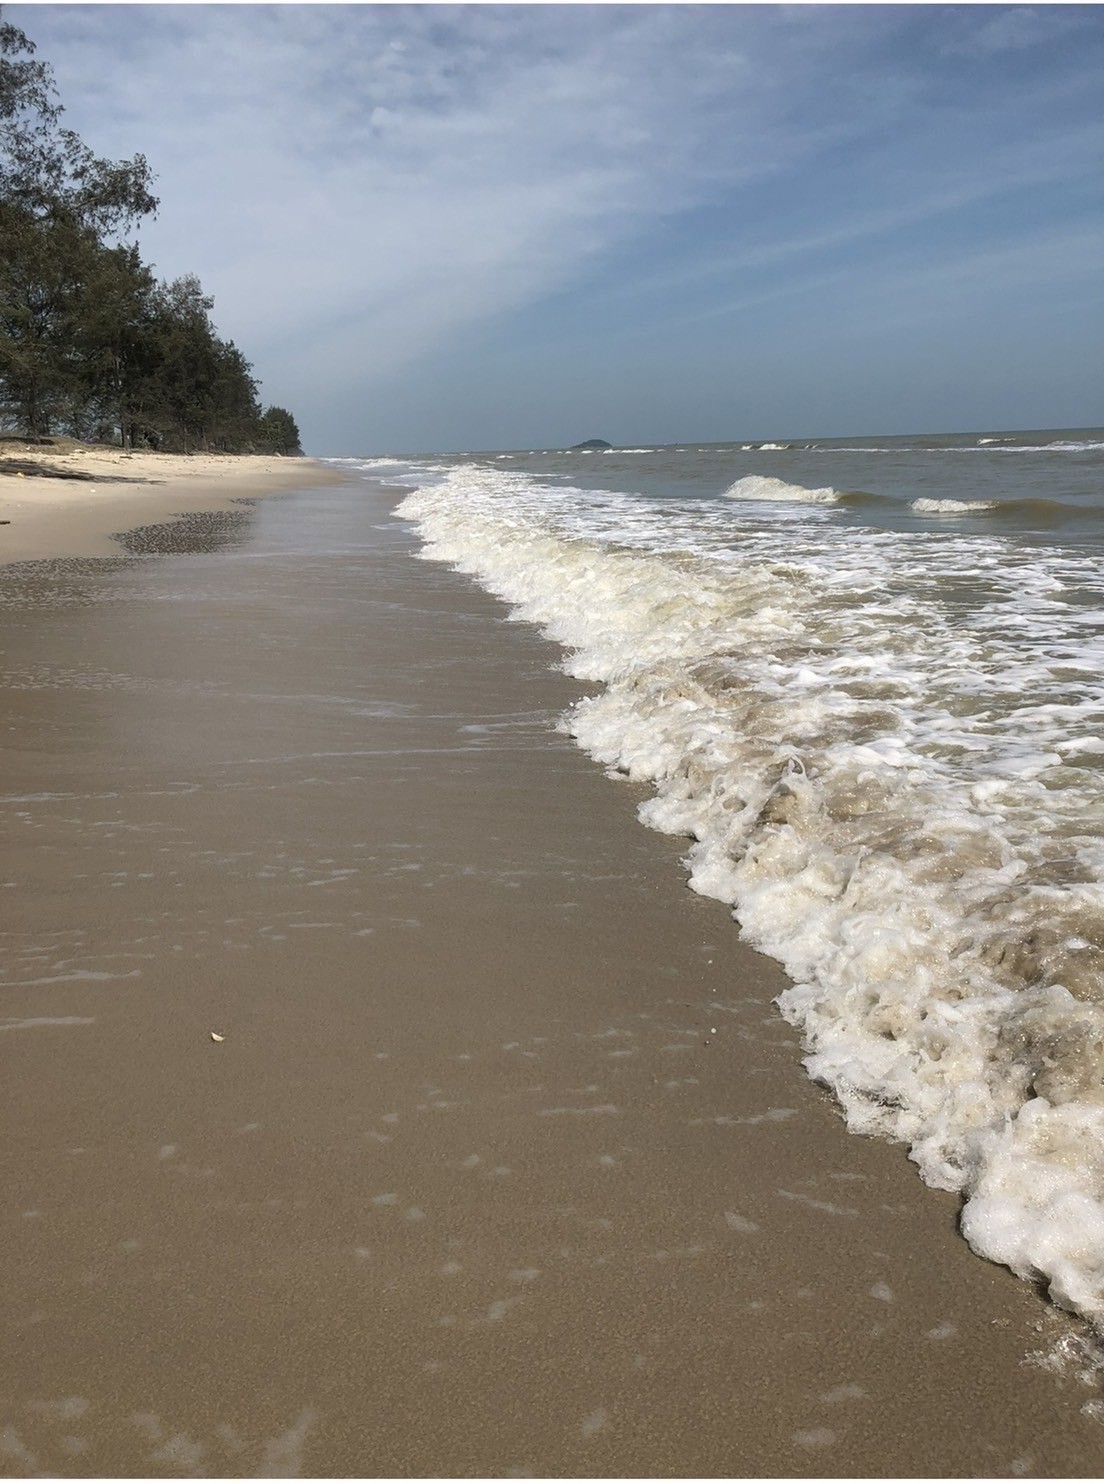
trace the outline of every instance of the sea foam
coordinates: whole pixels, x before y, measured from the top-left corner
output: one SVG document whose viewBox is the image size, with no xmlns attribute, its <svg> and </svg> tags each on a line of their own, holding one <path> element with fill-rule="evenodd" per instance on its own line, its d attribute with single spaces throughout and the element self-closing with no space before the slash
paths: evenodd
<svg viewBox="0 0 1104 1484">
<path fill-rule="evenodd" d="M 808 504 L 829 504 L 837 501 L 839 492 L 829 487 L 812 489 L 769 476 L 748 475 L 734 482 L 724 493 L 725 497 L 732 499 L 767 501 Z"/>
<path fill-rule="evenodd" d="M 967 500 L 930 498 L 924 497 L 911 501 L 910 508 L 916 513 L 953 517 L 996 509 L 998 502 L 987 500 Z"/>
<path fill-rule="evenodd" d="M 963 1193 L 962 1231 L 975 1250 L 1026 1277 L 1043 1277 L 1054 1301 L 1104 1326 L 1104 845 L 1099 743 L 1104 732 L 1104 648 L 1100 613 L 1082 600 L 1086 560 L 987 538 L 790 527 L 780 549 L 777 524 L 749 508 L 735 531 L 724 500 L 689 513 L 678 506 L 545 485 L 527 476 L 464 465 L 405 499 L 399 511 L 418 525 L 426 555 L 471 574 L 567 650 L 564 668 L 605 688 L 574 706 L 564 726 L 595 759 L 655 788 L 639 813 L 647 825 L 691 840 L 686 860 L 691 888 L 730 904 L 748 941 L 781 961 L 794 984 L 778 998 L 782 1014 L 805 1032 L 809 1074 L 833 1087 L 852 1130 L 903 1140 L 928 1184 Z"/>
</svg>

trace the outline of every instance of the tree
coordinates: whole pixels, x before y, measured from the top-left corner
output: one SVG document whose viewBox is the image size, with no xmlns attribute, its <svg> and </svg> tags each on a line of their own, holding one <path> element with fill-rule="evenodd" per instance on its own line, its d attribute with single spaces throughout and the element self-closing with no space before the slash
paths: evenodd
<svg viewBox="0 0 1104 1484">
<path fill-rule="evenodd" d="M 0 19 L 0 122 L 6 131 L 20 131 L 41 134 L 56 123 L 61 110 L 56 101 L 51 69 L 46 63 L 32 61 L 36 47 L 21 30 Z"/>
<path fill-rule="evenodd" d="M 166 451 L 190 452 L 199 448 L 227 452 L 250 451 L 261 445 L 261 411 L 250 363 L 234 343 L 220 338 L 209 316 L 213 303 L 194 274 L 155 287 L 143 301 L 127 363 L 137 372 L 124 393 L 136 436 Z"/>
<path fill-rule="evenodd" d="M 49 64 L 33 61 L 35 46 L 20 29 L 0 20 L 0 198 L 39 220 L 65 213 L 81 226 L 102 235 L 119 236 L 143 216 L 155 212 L 158 204 L 151 191 L 154 176 L 144 156 L 138 153 L 130 160 L 114 162 L 96 156 L 74 131 L 60 127 L 61 110 Z"/>
<path fill-rule="evenodd" d="M 118 437 L 124 446 L 137 441 L 168 450 L 299 452 L 299 431 L 287 410 L 272 407 L 263 416 L 251 364 L 233 342 L 220 338 L 209 316 L 214 304 L 194 274 L 159 285 L 127 234 L 158 206 L 151 189 L 154 177 L 143 154 L 115 162 L 98 157 L 73 131 L 63 128 L 50 66 L 35 59 L 35 47 L 20 29 L 0 20 L 0 415 L 34 438 L 60 428 L 82 437 Z"/>
<path fill-rule="evenodd" d="M 295 456 L 302 456 L 302 451 L 299 430 L 291 413 L 282 407 L 272 406 L 265 410 L 260 420 L 260 434 L 261 448 L 266 452 Z"/>
<path fill-rule="evenodd" d="M 71 410 L 69 431 L 84 437 L 90 428 L 98 432 L 118 426 L 121 444 L 126 448 L 142 437 L 136 423 L 145 385 L 153 365 L 152 329 L 155 282 L 153 272 L 143 263 L 135 246 L 106 247 L 99 243 L 86 259 L 80 316 L 73 328 L 72 343 L 78 367 L 77 397 Z"/>
<path fill-rule="evenodd" d="M 87 380 L 83 363 L 97 319 L 106 327 L 106 317 L 96 314 L 97 300 L 93 287 L 107 253 L 95 236 L 64 212 L 37 220 L 8 202 L 0 201 L 0 376 L 6 408 L 31 435 L 44 435 L 54 423 L 64 422 L 71 407 L 85 395 Z"/>
<path fill-rule="evenodd" d="M 94 326 L 108 323 L 90 290 L 105 265 L 106 240 L 123 233 L 158 205 L 151 193 L 152 174 L 143 155 L 118 163 L 99 158 L 71 130 L 61 129 L 51 69 L 33 60 L 34 46 L 19 29 L 5 22 L 0 23 L 0 381 L 5 409 L 31 436 L 41 436 L 75 409 L 89 381 L 80 360 L 90 347 Z M 125 265 L 133 270 L 138 259 L 125 254 Z"/>
</svg>

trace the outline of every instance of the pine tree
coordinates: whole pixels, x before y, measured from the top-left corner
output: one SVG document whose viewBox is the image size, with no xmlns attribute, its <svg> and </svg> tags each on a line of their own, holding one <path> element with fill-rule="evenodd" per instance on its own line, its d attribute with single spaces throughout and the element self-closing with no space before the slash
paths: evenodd
<svg viewBox="0 0 1104 1484">
<path fill-rule="evenodd" d="M 175 451 L 195 450 L 299 452 L 299 433 L 291 414 L 277 407 L 262 413 L 251 365 L 235 344 L 220 338 L 209 316 L 214 304 L 194 274 L 160 285 L 127 236 L 158 204 L 151 190 L 154 177 L 143 154 L 118 163 L 97 157 L 74 132 L 63 128 L 51 68 L 35 59 L 35 47 L 20 29 L 0 20 L 0 414 L 31 438 L 62 429 L 83 438 L 103 437 Z"/>
<path fill-rule="evenodd" d="M 265 410 L 261 418 L 261 445 L 264 451 L 284 455 L 301 456 L 302 452 L 300 434 L 294 418 L 291 413 L 282 407 L 272 406 Z"/>
</svg>

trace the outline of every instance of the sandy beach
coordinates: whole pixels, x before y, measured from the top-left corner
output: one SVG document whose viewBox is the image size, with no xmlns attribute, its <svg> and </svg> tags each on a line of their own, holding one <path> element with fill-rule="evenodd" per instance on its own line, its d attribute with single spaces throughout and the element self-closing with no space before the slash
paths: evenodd
<svg viewBox="0 0 1104 1484">
<path fill-rule="evenodd" d="M 198 454 L 186 456 L 86 446 L 40 449 L 12 443 L 0 451 L 0 562 L 61 557 L 117 555 L 122 551 L 115 534 L 139 526 L 173 519 L 184 513 L 233 510 L 234 502 L 335 477 L 311 460 L 269 456 Z M 5 466 L 15 461 L 50 473 L 13 472 Z"/>
<path fill-rule="evenodd" d="M 924 1187 L 899 1147 L 847 1134 L 832 1099 L 804 1076 L 798 1040 L 772 1007 L 782 972 L 742 945 L 725 907 L 687 891 L 677 842 L 644 829 L 634 815 L 644 790 L 609 779 L 555 725 L 582 687 L 555 670 L 556 650 L 459 574 L 416 559 L 413 535 L 390 515 L 398 493 L 287 460 L 234 460 L 241 479 L 193 463 L 187 487 L 142 455 L 166 480 L 82 509 L 81 541 L 107 542 L 124 507 L 152 522 L 273 487 L 315 486 L 259 504 L 242 539 L 219 551 L 187 520 L 175 555 L 140 563 L 61 543 L 82 489 L 38 513 L 37 490 L 3 488 L 6 553 L 28 518 L 27 555 L 97 555 L 102 561 L 16 563 L 5 570 L 3 847 L 3 1276 L 0 1280 L 0 1461 L 11 1476 L 1092 1477 L 1104 1461 L 1099 1378 L 1078 1375 L 1075 1328 L 1024 1283 L 973 1256 L 956 1231 L 957 1200 Z"/>
</svg>

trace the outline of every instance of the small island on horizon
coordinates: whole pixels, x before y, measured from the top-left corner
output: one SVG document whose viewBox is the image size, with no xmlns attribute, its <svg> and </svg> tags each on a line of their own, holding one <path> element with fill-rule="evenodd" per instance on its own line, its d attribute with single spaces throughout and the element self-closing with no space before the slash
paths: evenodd
<svg viewBox="0 0 1104 1484">
<path fill-rule="evenodd" d="M 613 445 L 604 440 L 595 438 L 586 440 L 570 447 L 568 451 L 600 451 L 613 449 Z"/>
</svg>

